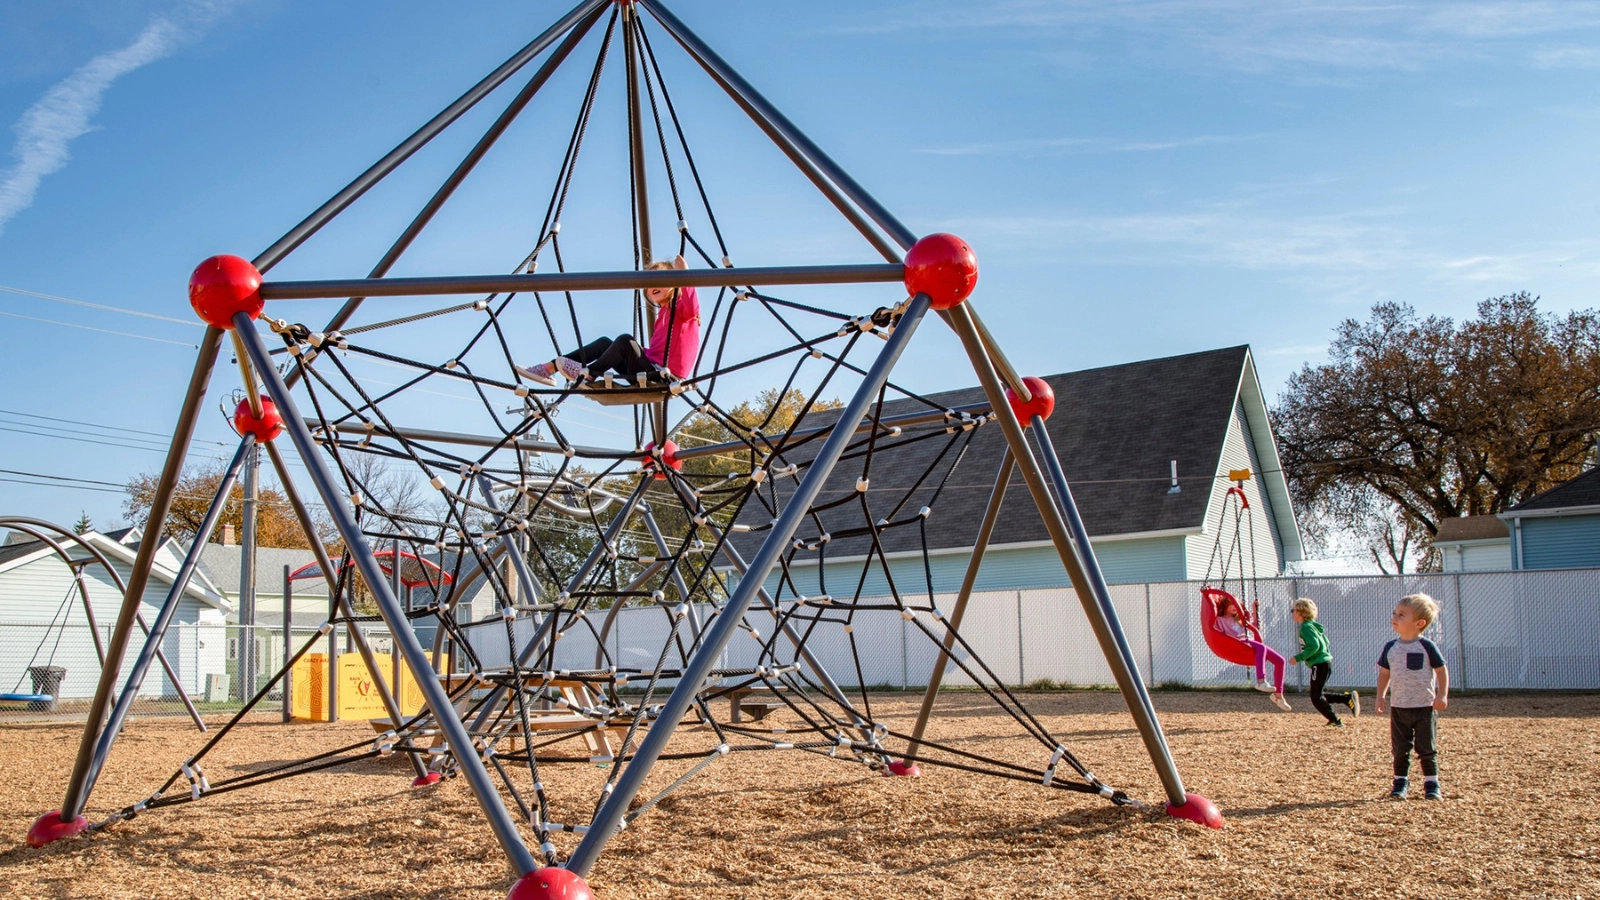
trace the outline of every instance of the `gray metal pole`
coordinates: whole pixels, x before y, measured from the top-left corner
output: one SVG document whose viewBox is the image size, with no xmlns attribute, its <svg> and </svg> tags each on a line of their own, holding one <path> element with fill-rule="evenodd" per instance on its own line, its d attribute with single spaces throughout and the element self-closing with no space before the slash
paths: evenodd
<svg viewBox="0 0 1600 900">
<path fill-rule="evenodd" d="M 905 250 L 915 243 L 916 237 L 883 207 L 712 49 L 662 5 L 652 0 L 641 0 L 636 4 L 648 10 L 684 48 L 724 89 L 858 229 L 891 262 L 900 258 L 842 197 L 848 197 Z"/>
<path fill-rule="evenodd" d="M 922 702 L 905 757 L 908 762 L 915 760 L 947 665 L 984 557 L 999 516 L 1014 467 L 1014 458 L 1008 450 L 1003 456 L 954 607 L 946 622 L 947 629 Z"/>
<path fill-rule="evenodd" d="M 826 440 L 753 559 L 748 572 L 705 633 L 699 649 L 687 663 L 679 681 L 640 744 L 639 748 L 592 820 L 589 829 L 567 863 L 567 868 L 585 877 L 604 846 L 621 824 L 624 814 L 754 600 L 758 590 L 799 527 L 832 470 L 852 438 L 851 432 L 839 429 Z M 844 421 L 856 421 L 863 417 L 929 308 L 929 297 L 917 294 L 840 417 Z"/>
<path fill-rule="evenodd" d="M 643 129 L 638 76 L 638 50 L 635 33 L 637 26 L 637 11 L 629 5 L 622 4 L 623 40 L 626 71 L 626 88 L 629 129 L 629 150 L 633 188 L 634 211 L 637 219 L 637 234 L 641 256 L 639 268 L 643 269 L 653 260 L 643 136 Z M 653 328 L 653 307 L 646 303 L 649 320 L 646 325 Z"/>
<path fill-rule="evenodd" d="M 345 495 L 328 470 L 315 441 L 298 412 L 291 393 L 279 375 L 268 350 L 247 315 L 240 313 L 234 317 L 235 328 L 240 334 L 253 365 L 283 416 L 285 427 L 352 558 L 371 589 L 381 616 L 394 634 L 399 649 L 413 672 L 421 673 L 432 668 L 414 633 L 405 627 L 405 617 L 399 603 L 383 577 L 382 569 L 349 509 Z M 437 678 L 421 678 L 417 681 L 430 709 L 501 846 L 519 876 L 535 870 L 540 864 L 526 848 L 490 777 L 446 691 Z"/>
<path fill-rule="evenodd" d="M 144 532 L 107 650 L 107 660 L 89 708 L 61 810 L 62 822 L 72 822 L 81 813 L 87 798 L 88 777 L 101 724 L 110 707 L 112 695 L 153 561 L 170 508 L 172 498 L 195 427 L 199 412 L 224 334 L 220 328 L 207 326 L 198 354 L 162 472 L 158 480 Z"/>
<path fill-rule="evenodd" d="M 282 633 L 283 642 L 282 665 L 287 670 L 292 658 L 292 590 L 291 567 L 286 564 L 283 568 L 283 610 Z M 285 671 L 281 687 L 283 721 L 288 724 L 292 719 L 292 672 Z"/>
<path fill-rule="evenodd" d="M 1078 548 L 1022 431 L 1022 427 L 1004 395 L 1000 381 L 964 304 L 947 311 L 946 319 L 958 334 L 994 410 L 1016 461 L 1099 642 L 1173 807 L 1185 805 L 1187 795 L 1153 710 L 1116 623 L 1114 610 L 1102 606 L 1085 565 L 1094 563 L 1086 535 Z"/>
<path fill-rule="evenodd" d="M 634 271 L 469 275 L 424 277 L 307 280 L 263 282 L 259 293 L 266 300 L 396 297 L 469 294 L 620 290 L 631 290 L 655 287 L 740 287 L 748 285 L 798 285 L 895 283 L 904 281 L 904 266 L 889 263 L 811 266 L 671 269 Z"/>
<path fill-rule="evenodd" d="M 240 699 L 247 702 L 255 693 L 256 670 L 255 645 L 256 608 L 255 573 L 256 522 L 259 457 L 259 446 L 252 442 L 249 452 L 245 456 L 242 483 L 243 492 L 242 509 L 239 603 L 240 641 Z"/>
<path fill-rule="evenodd" d="M 130 670 L 124 687 L 96 742 L 83 785 L 82 798 L 86 801 L 93 788 L 131 707 L 139 692 L 156 650 L 164 638 L 188 584 L 198 566 L 202 552 L 225 508 L 227 500 L 244 461 L 255 444 L 254 437 L 246 435 L 224 473 L 215 496 L 173 581 L 170 589 L 156 617 L 150 634 Z M 145 541 L 154 540 L 147 534 Z"/>
<path fill-rule="evenodd" d="M 411 135 L 257 257 L 252 263 L 263 274 L 316 232 L 433 138 L 503 83 L 584 17 L 606 6 L 610 0 L 585 0 Z"/>
<path fill-rule="evenodd" d="M 501 537 L 502 546 L 509 559 L 519 583 L 518 596 L 526 594 L 527 599 L 537 602 L 537 594 L 533 575 L 519 546 L 511 534 Z M 499 505 L 492 493 L 493 485 L 487 476 L 480 474 L 478 478 L 478 486 L 488 506 L 499 509 Z M 508 597 L 506 602 L 515 604 L 520 597 Z"/>
</svg>

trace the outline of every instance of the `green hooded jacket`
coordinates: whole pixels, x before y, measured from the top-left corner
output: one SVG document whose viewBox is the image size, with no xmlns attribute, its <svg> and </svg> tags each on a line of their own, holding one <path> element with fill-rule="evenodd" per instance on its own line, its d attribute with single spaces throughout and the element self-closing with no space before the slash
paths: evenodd
<svg viewBox="0 0 1600 900">
<path fill-rule="evenodd" d="M 1301 662 L 1308 666 L 1331 662 L 1332 657 L 1322 624 L 1314 620 L 1307 620 L 1299 626 L 1299 638 L 1302 648 L 1301 652 L 1293 657 L 1293 662 Z"/>
</svg>

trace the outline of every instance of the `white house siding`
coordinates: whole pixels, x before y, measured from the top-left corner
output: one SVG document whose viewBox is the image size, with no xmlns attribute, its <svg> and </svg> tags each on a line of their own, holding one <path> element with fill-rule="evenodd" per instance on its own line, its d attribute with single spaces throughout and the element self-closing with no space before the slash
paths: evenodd
<svg viewBox="0 0 1600 900">
<path fill-rule="evenodd" d="M 1232 517 L 1224 526 L 1224 519 L 1229 506 L 1225 492 L 1234 485 L 1226 478 L 1229 471 L 1244 468 L 1251 469 L 1252 478 L 1242 486 L 1250 505 L 1248 522 L 1240 524 L 1244 534 L 1243 547 L 1249 552 L 1251 531 L 1255 536 L 1254 575 L 1269 578 L 1281 573 L 1285 552 L 1273 520 L 1271 501 L 1263 491 L 1262 468 L 1242 405 L 1236 401 L 1215 476 L 1209 488 L 1212 496 L 1208 505 L 1203 534 L 1187 538 L 1187 572 L 1181 578 L 1198 579 L 1219 577 L 1222 561 L 1211 562 L 1220 532 L 1224 537 L 1224 553 L 1233 536 Z M 1179 472 L 1185 490 L 1205 489 L 1194 479 L 1186 479 Z M 1238 577 L 1241 561 L 1235 557 L 1230 577 Z"/>
<path fill-rule="evenodd" d="M 1509 537 L 1496 541 L 1487 541 L 1467 543 L 1434 544 L 1440 552 L 1444 572 L 1502 571 L 1513 569 Z"/>
<path fill-rule="evenodd" d="M 67 699 L 92 696 L 102 669 L 70 568 L 52 553 L 0 572 L 0 691 L 32 690 L 26 669 L 31 665 L 55 665 L 68 669 L 59 696 Z M 207 672 L 223 672 L 225 648 L 222 612 L 187 595 L 181 600 L 163 649 L 190 693 L 200 692 Z M 97 563 L 83 570 L 103 643 L 108 640 L 120 606 L 120 593 L 115 583 Z M 152 622 L 171 585 L 152 577 L 142 597 L 141 610 L 147 623 Z M 153 666 L 141 689 L 141 695 L 158 696 L 173 693 L 158 664 Z M 136 631 L 122 662 L 124 673 L 143 645 L 143 633 Z M 131 574 L 129 565 L 112 561 L 125 583 Z M 58 615 L 64 598 L 68 599 L 63 632 Z M 46 627 L 54 618 L 59 626 Z"/>
<path fill-rule="evenodd" d="M 1525 517 L 1521 519 L 1522 569 L 1538 569 L 1600 567 L 1600 515 L 1564 515 L 1556 516 Z"/>
<path fill-rule="evenodd" d="M 1093 544 L 1096 556 L 1108 583 L 1183 580 L 1184 550 L 1182 537 L 1169 536 L 1106 541 Z M 1068 585 L 1067 573 L 1053 546 L 995 547 L 986 553 L 974 590 L 985 591 Z M 943 553 L 928 557 L 935 593 L 952 593 L 958 591 L 970 558 L 969 553 Z M 888 571 L 901 593 L 927 593 L 928 577 L 920 556 L 891 559 Z M 836 596 L 854 596 L 862 564 L 858 561 L 829 565 L 826 574 L 827 592 Z M 811 597 L 821 593 L 815 566 L 794 566 L 789 574 L 793 586 L 785 589 L 785 596 L 792 596 L 794 588 Z M 862 589 L 862 596 L 878 596 L 890 593 L 882 564 L 875 564 Z M 780 579 L 776 572 L 765 581 L 769 592 L 775 591 Z"/>
</svg>

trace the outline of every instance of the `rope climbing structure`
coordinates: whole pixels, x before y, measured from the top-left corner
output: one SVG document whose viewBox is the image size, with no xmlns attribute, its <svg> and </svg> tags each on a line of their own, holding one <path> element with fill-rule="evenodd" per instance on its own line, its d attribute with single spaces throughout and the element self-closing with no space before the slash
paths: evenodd
<svg viewBox="0 0 1600 900">
<path fill-rule="evenodd" d="M 1047 384 L 1018 375 L 972 306 L 977 258 L 960 237 L 911 233 L 658 0 L 585 0 L 256 258 L 212 257 L 193 273 L 189 299 L 208 327 L 150 515 L 163 522 L 217 355 L 231 342 L 246 392 L 233 417 L 241 445 L 172 591 L 182 592 L 247 450 L 262 444 L 310 541 L 331 597 L 327 621 L 238 712 L 148 794 L 91 824 L 86 802 L 172 615 L 170 597 L 126 672 L 106 666 L 61 806 L 38 819 L 28 839 L 36 845 L 161 809 L 378 756 L 404 757 L 417 788 L 462 777 L 518 877 L 512 898 L 578 897 L 608 841 L 702 771 L 759 753 L 811 753 L 903 777 L 929 766 L 1136 802 L 1092 773 L 963 638 L 960 626 L 1009 481 L 1020 473 L 1078 594 L 1161 780 L 1170 814 L 1218 827 L 1222 818 L 1205 798 L 1186 793 L 1120 627 L 1044 422 L 1054 407 Z M 752 267 L 734 264 L 738 234 L 717 219 L 713 173 L 698 163 L 656 52 L 672 43 L 712 79 L 863 237 L 882 263 Z M 544 211 L 504 274 L 390 277 L 390 270 L 562 65 L 593 52 Z M 374 738 L 213 780 L 206 758 L 324 636 L 339 629 L 362 656 L 386 711 Z M 445 129 L 536 61 L 537 68 L 364 279 L 268 280 L 266 274 Z M 599 137 L 608 84 L 620 81 L 625 108 L 629 234 L 625 243 L 582 233 L 580 170 Z M 887 621 L 938 655 L 915 726 L 896 732 L 878 719 L 860 673 Z M 931 310 L 957 334 L 984 390 L 984 402 L 948 409 L 892 377 L 895 365 Z M 935 595 L 926 532 L 953 477 L 975 470 L 993 489 L 959 593 L 948 605 Z M 1033 748 L 999 753 L 941 742 L 927 732 L 944 675 L 960 671 Z M 360 626 L 381 621 L 423 701 L 409 714 Z M 619 653 L 616 632 L 622 613 L 657 616 L 659 643 L 645 653 Z M 286 437 L 338 539 L 324 544 L 279 443 Z M 1008 450 L 998 462 L 966 453 L 978 428 L 1001 428 Z M 297 322 L 292 300 L 343 299 L 325 325 Z M 925 577 L 896 582 L 886 546 L 918 552 Z M 137 603 L 123 604 L 105 658 L 123 659 Z M 593 272 L 568 265 L 614 243 L 624 267 Z M 660 242 L 650 201 L 670 201 L 677 239 Z M 137 597 L 151 563 L 144 542 L 127 595 Z M 397 502 L 395 478 L 419 488 L 426 502 Z M 739 401 L 755 385 L 772 388 L 766 405 Z M 786 723 L 778 730 L 744 718 L 772 712 Z M 888 592 L 866 595 L 869 574 L 887 579 Z M 728 652 L 741 635 L 754 652 Z"/>
</svg>

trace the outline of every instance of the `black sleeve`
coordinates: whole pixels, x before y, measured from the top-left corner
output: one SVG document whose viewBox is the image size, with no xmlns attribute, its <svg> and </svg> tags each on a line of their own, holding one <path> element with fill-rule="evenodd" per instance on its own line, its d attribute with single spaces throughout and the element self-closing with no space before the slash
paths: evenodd
<svg viewBox="0 0 1600 900">
<path fill-rule="evenodd" d="M 1388 661 L 1388 652 L 1393 647 L 1396 642 L 1392 640 L 1386 643 L 1380 652 L 1377 663 L 1379 667 L 1387 669 L 1390 668 Z"/>
<path fill-rule="evenodd" d="M 1420 641 L 1424 648 L 1427 654 L 1430 667 L 1435 669 L 1445 667 L 1445 662 L 1443 657 L 1436 645 L 1430 640 L 1422 637 Z"/>
</svg>

